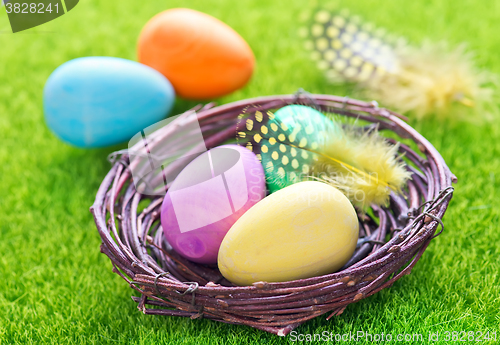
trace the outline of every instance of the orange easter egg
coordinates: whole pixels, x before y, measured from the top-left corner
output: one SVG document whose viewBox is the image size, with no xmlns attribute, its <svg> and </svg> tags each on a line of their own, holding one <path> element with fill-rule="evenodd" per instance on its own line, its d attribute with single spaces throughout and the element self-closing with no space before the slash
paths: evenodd
<svg viewBox="0 0 500 345">
<path fill-rule="evenodd" d="M 161 72 L 172 84 L 179 96 L 189 99 L 207 99 L 223 96 L 240 88 L 248 82 L 254 69 L 255 59 L 252 50 L 243 38 L 229 26 L 214 17 L 194 10 L 182 8 L 166 10 L 152 18 L 145 26 L 140 35 L 138 45 L 138 58 L 140 62 Z"/>
</svg>

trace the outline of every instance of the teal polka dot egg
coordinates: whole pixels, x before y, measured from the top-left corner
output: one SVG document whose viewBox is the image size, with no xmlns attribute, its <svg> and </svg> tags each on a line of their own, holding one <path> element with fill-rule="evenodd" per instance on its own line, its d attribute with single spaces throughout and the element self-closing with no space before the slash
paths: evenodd
<svg viewBox="0 0 500 345">
<path fill-rule="evenodd" d="M 45 121 L 51 131 L 64 141 L 74 146 L 87 148 L 109 146 L 127 141 L 143 129 L 165 118 L 172 109 L 175 99 L 175 94 L 172 85 L 162 74 L 147 66 L 133 61 L 112 57 L 85 57 L 68 61 L 56 69 L 47 80 L 43 95 Z"/>
<path fill-rule="evenodd" d="M 276 111 L 265 127 L 266 137 L 260 144 L 260 149 L 262 164 L 265 171 L 268 190 L 272 193 L 292 184 L 302 181 L 306 177 L 313 176 L 312 166 L 318 158 L 316 152 L 324 145 L 330 135 L 340 135 L 339 126 L 320 112 L 310 107 L 301 105 L 288 105 Z"/>
</svg>

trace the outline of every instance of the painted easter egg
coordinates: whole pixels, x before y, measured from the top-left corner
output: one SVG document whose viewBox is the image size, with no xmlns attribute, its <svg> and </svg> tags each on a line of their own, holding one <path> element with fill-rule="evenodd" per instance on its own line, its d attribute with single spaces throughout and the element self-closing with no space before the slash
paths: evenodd
<svg viewBox="0 0 500 345">
<path fill-rule="evenodd" d="M 172 86 L 168 80 L 156 70 L 142 64 L 125 59 L 110 57 L 85 57 L 68 61 L 56 69 L 47 80 L 43 95 L 45 119 L 48 126 L 59 138 L 66 142 L 79 147 L 103 147 L 127 141 L 138 132 L 166 117 L 171 110 L 175 99 L 175 94 Z"/>
<path fill-rule="evenodd" d="M 260 163 L 254 153 L 238 145 L 224 145 L 212 149 L 199 156 L 186 166 L 175 179 L 164 198 L 161 211 L 161 222 L 166 239 L 179 254 L 193 261 L 208 264 L 215 264 L 217 260 L 218 250 L 225 235 L 234 223 L 240 217 L 252 206 L 264 197 L 266 192 L 264 172 Z"/>
<path fill-rule="evenodd" d="M 284 188 L 268 196 L 248 210 L 231 228 L 225 237 L 221 245 L 218 258 L 218 267 L 225 278 L 238 285 L 249 285 L 256 281 L 280 282 L 311 277 L 335 272 L 347 262 L 354 252 L 358 237 L 358 219 L 354 208 L 347 198 L 335 187 L 316 181 L 303 181 Z"/>
<path fill-rule="evenodd" d="M 229 26 L 210 15 L 189 9 L 181 8 L 166 10 L 152 18 L 145 26 L 140 35 L 138 45 L 138 61 L 156 69 L 165 75 L 172 83 L 178 95 L 184 98 L 193 99 L 208 99 L 223 96 L 240 88 L 248 82 L 254 70 L 255 59 L 252 50 L 242 37 Z"/>
<path fill-rule="evenodd" d="M 273 118 L 269 119 L 267 128 L 276 128 L 276 131 L 269 131 L 268 139 L 261 142 L 261 155 L 269 190 L 272 193 L 294 183 L 301 181 L 305 177 L 315 173 L 311 170 L 318 158 L 316 154 L 325 143 L 331 135 L 339 135 L 339 129 L 337 125 L 320 112 L 310 107 L 302 105 L 288 105 L 276 111 Z"/>
</svg>

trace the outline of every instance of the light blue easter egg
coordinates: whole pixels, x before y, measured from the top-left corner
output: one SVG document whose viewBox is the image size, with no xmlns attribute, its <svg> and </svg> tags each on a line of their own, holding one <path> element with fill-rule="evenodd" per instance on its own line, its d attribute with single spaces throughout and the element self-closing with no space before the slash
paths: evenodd
<svg viewBox="0 0 500 345">
<path fill-rule="evenodd" d="M 175 99 L 175 93 L 171 84 L 163 75 L 152 68 L 136 62 L 124 59 L 112 57 L 85 57 L 68 61 L 56 69 L 47 80 L 44 90 L 44 112 L 47 125 L 59 138 L 66 142 L 79 147 L 102 147 L 116 144 L 129 140 L 137 133 L 143 129 L 165 118 L 171 110 Z"/>
</svg>

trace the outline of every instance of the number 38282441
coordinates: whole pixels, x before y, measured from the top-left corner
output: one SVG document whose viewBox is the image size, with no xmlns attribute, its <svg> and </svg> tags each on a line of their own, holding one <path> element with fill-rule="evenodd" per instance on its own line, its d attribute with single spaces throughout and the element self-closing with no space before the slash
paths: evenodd
<svg viewBox="0 0 500 345">
<path fill-rule="evenodd" d="M 54 12 L 59 13 L 59 4 L 55 3 L 53 7 L 51 3 L 46 4 L 42 3 L 11 3 L 9 2 L 5 4 L 7 13 L 26 13 L 24 14 L 33 13 L 31 14 L 38 13 L 46 13 L 46 12 L 50 13 Z"/>
</svg>

